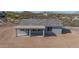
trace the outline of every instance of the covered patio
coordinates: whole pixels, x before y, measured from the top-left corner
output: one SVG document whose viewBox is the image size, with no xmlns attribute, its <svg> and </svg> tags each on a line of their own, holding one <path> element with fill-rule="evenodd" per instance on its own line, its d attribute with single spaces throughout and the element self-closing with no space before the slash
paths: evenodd
<svg viewBox="0 0 79 59">
<path fill-rule="evenodd" d="M 22 26 L 18 26 L 14 27 L 16 28 L 16 36 L 29 36 L 27 37 L 36 36 L 43 36 L 44 38 L 45 34 L 45 26 L 35 26 L 29 25 L 31 26 L 26 26 L 22 25 L 24 26 L 20 25 Z"/>
</svg>

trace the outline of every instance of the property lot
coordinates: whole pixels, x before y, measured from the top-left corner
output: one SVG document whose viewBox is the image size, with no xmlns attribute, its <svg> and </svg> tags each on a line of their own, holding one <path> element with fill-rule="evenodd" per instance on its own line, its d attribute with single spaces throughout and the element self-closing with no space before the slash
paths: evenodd
<svg viewBox="0 0 79 59">
<path fill-rule="evenodd" d="M 0 47 L 7 48 L 79 48 L 79 28 L 78 27 L 76 28 L 72 27 L 71 30 L 72 28 L 72 33 L 63 34 L 56 36 L 41 37 L 34 37 L 36 36 L 32 37 L 16 37 L 16 32 L 13 26 L 1 26 L 0 29 Z"/>
</svg>

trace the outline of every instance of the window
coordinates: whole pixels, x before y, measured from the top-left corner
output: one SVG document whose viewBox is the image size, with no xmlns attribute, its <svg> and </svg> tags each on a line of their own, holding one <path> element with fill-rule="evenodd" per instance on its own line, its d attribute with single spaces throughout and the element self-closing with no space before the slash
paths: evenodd
<svg viewBox="0 0 79 59">
<path fill-rule="evenodd" d="M 19 30 L 24 31 L 26 29 L 21 29 Z"/>
<path fill-rule="evenodd" d="M 38 29 L 38 31 L 42 31 L 42 29 Z"/>
<path fill-rule="evenodd" d="M 28 31 L 28 29 L 20 29 L 20 31 Z"/>
<path fill-rule="evenodd" d="M 42 31 L 42 29 L 32 29 L 32 31 Z"/>
<path fill-rule="evenodd" d="M 52 31 L 52 27 L 47 27 L 47 31 Z"/>
<path fill-rule="evenodd" d="M 32 31 L 38 31 L 36 29 L 32 29 Z"/>
</svg>

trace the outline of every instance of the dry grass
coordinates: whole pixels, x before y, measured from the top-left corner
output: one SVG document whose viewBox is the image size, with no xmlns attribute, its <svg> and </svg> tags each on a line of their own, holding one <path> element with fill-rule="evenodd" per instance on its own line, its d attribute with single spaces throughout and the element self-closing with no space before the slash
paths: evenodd
<svg viewBox="0 0 79 59">
<path fill-rule="evenodd" d="M 16 37 L 16 34 L 15 36 L 16 32 L 13 27 L 9 26 L 3 27 L 5 26 L 1 27 L 0 28 L 0 47 L 6 48 L 4 47 L 9 48 L 79 48 L 79 31 L 74 29 L 72 28 L 73 29 L 72 32 L 72 33 L 63 34 L 56 37 L 55 36 L 45 37 L 30 37 L 32 38 L 28 37 Z M 79 29 L 78 27 L 77 29 Z"/>
</svg>

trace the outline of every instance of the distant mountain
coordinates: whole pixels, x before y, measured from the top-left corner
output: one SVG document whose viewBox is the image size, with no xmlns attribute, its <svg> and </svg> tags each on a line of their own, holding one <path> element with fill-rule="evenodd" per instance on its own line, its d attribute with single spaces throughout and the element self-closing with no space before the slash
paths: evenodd
<svg viewBox="0 0 79 59">
<path fill-rule="evenodd" d="M 62 14 L 79 14 L 79 11 L 29 11 L 27 12 L 38 13 L 42 13 L 46 12 L 47 13 L 51 13 Z M 19 12 L 20 13 L 25 11 L 12 11 L 15 12 Z"/>
<path fill-rule="evenodd" d="M 48 13 L 52 13 L 63 14 L 79 14 L 79 11 L 31 11 L 34 13 L 44 13 L 44 12 Z"/>
</svg>

